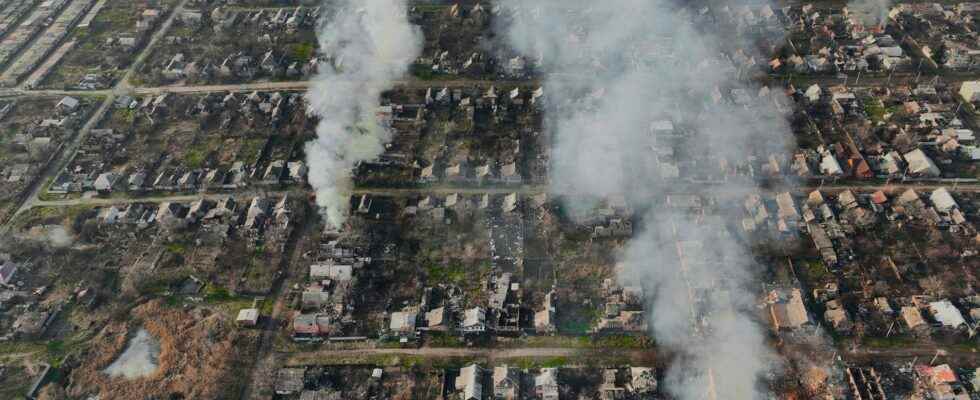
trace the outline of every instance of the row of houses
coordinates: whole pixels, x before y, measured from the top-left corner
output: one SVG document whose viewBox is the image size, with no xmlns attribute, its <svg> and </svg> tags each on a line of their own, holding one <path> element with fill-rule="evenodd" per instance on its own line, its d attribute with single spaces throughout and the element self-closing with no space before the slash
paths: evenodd
<svg viewBox="0 0 980 400">
<path fill-rule="evenodd" d="M 471 364 L 451 373 L 455 377 L 446 381 L 445 396 L 465 400 L 480 400 L 488 398 L 503 400 L 511 400 L 531 398 L 545 400 L 557 400 L 567 395 L 569 382 L 564 382 L 563 371 L 571 371 L 560 368 L 542 368 L 537 370 L 521 369 L 507 365 L 496 366 L 491 369 L 483 367 L 478 364 Z M 658 385 L 655 369 L 648 367 L 602 368 L 598 387 L 586 388 L 598 395 L 597 399 L 608 400 L 646 398 L 657 393 Z"/>
<path fill-rule="evenodd" d="M 196 225 L 223 235 L 227 235 L 234 231 L 245 237 L 257 239 L 264 236 L 267 242 L 278 243 L 284 242 L 292 225 L 291 219 L 292 211 L 288 195 L 276 200 L 261 196 L 254 197 L 243 205 L 230 196 L 215 200 L 204 198 L 189 203 L 167 202 L 158 204 L 144 203 L 133 203 L 126 205 L 113 205 L 99 210 L 98 217 L 102 224 L 108 226 L 124 226 L 129 225 L 146 226 L 157 225 L 166 229 Z"/>
<path fill-rule="evenodd" d="M 306 282 L 298 292 L 299 306 L 292 317 L 291 334 L 294 341 L 315 341 L 348 337 L 345 327 L 354 323 L 353 315 L 358 297 L 354 291 L 360 277 L 373 260 L 369 257 L 364 256 L 361 248 L 349 245 L 334 237 L 329 237 L 320 246 L 314 259 L 316 263 L 310 265 Z"/>
</svg>

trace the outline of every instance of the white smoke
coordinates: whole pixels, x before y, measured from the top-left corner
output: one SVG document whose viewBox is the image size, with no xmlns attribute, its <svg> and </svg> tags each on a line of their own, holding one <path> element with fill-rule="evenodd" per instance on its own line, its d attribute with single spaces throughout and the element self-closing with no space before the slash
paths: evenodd
<svg viewBox="0 0 980 400">
<path fill-rule="evenodd" d="M 394 80 L 405 74 L 409 65 L 420 55 L 422 41 L 421 30 L 409 23 L 406 0 L 337 0 L 325 5 L 330 10 L 317 31 L 321 53 L 331 61 L 322 62 L 306 96 L 309 114 L 319 117 L 316 140 L 307 144 L 306 149 L 310 183 L 316 191 L 317 201 L 329 223 L 338 227 L 345 222 L 349 209 L 352 170 L 358 163 L 375 159 L 384 151 L 384 145 L 390 140 L 391 132 L 379 122 L 377 114 L 382 92 L 390 88 Z"/>
<path fill-rule="evenodd" d="M 32 240 L 40 242 L 52 248 L 65 248 L 71 246 L 74 241 L 73 237 L 63 225 L 43 225 L 32 227 L 27 233 L 26 238 Z"/>
<path fill-rule="evenodd" d="M 884 25 L 887 21 L 892 4 L 892 0 L 849 0 L 847 6 L 848 12 L 856 17 L 858 21 L 867 26 L 879 26 Z"/>
<path fill-rule="evenodd" d="M 532 59 L 544 81 L 549 102 L 544 122 L 554 138 L 550 175 L 552 190 L 565 198 L 573 216 L 591 208 L 596 197 L 623 195 L 643 214 L 643 227 L 626 248 L 619 280 L 628 285 L 641 284 L 646 289 L 651 329 L 658 342 L 681 353 L 680 359 L 667 373 L 667 390 L 681 400 L 704 399 L 709 386 L 718 399 L 747 400 L 767 398 L 758 388 L 759 378 L 775 364 L 752 310 L 756 292 L 750 287 L 754 273 L 761 269 L 728 225 L 739 219 L 738 198 L 759 189 L 752 179 L 730 177 L 737 170 L 746 175 L 753 156 L 785 155 L 793 140 L 785 117 L 773 104 L 782 100 L 780 90 L 766 90 L 736 79 L 749 68 L 730 57 L 742 44 L 714 30 L 718 9 L 686 10 L 667 0 L 537 0 L 500 0 L 505 10 L 497 22 L 510 47 Z M 665 206 L 665 192 L 697 191 L 704 198 L 734 198 L 735 207 L 708 207 L 708 215 Z M 682 177 L 716 182 L 708 185 L 675 181 L 677 173 Z M 654 133 L 653 125 L 668 132 Z"/>
</svg>

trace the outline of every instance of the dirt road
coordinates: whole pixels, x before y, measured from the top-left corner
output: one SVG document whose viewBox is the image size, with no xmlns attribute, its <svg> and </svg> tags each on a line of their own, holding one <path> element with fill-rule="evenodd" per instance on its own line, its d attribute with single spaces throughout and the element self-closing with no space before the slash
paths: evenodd
<svg viewBox="0 0 980 400">
<path fill-rule="evenodd" d="M 33 201 L 26 202 L 20 211 L 24 211 L 33 207 L 66 207 L 82 205 L 97 206 L 138 203 L 187 202 L 195 201 L 199 199 L 218 200 L 230 197 L 247 197 L 261 195 L 272 195 L 303 190 L 298 188 L 287 189 L 254 187 L 250 187 L 239 191 L 227 192 L 124 197 L 97 198 L 81 198 L 43 201 L 36 199 L 36 192 Z M 450 194 L 473 195 L 487 194 L 498 195 L 513 193 L 528 195 L 547 193 L 549 188 L 543 185 L 468 187 L 445 185 L 405 188 L 363 187 L 354 189 L 352 195 L 371 195 L 397 197 L 428 195 L 446 195 Z M 791 190 L 802 195 L 818 189 L 828 193 L 835 193 L 846 190 L 869 192 L 880 190 L 890 194 L 898 194 L 909 189 L 927 192 L 943 187 L 954 193 L 980 193 L 980 184 L 973 183 L 969 184 L 906 183 L 884 184 L 837 184 L 830 183 L 822 185 L 809 185 L 786 189 L 773 189 L 763 191 L 770 194 L 784 190 Z M 660 195 L 679 194 L 695 194 L 699 192 L 698 187 L 704 184 L 677 184 L 669 191 Z"/>
<path fill-rule="evenodd" d="M 54 161 L 49 163 L 39 176 L 29 186 L 25 191 L 28 195 L 23 197 L 17 209 L 0 228 L 0 233 L 9 228 L 9 224 L 20 213 L 34 207 L 39 198 L 45 182 L 50 182 L 71 159 L 84 141 L 88 134 L 106 115 L 114 102 L 116 92 L 125 91 L 130 87 L 129 79 L 132 75 L 142 64 L 148 56 L 154 45 L 161 39 L 177 17 L 183 10 L 189 0 L 181 0 L 174 10 L 154 33 L 148 43 L 139 53 L 122 78 L 112 90 L 104 93 L 106 97 L 96 110 L 70 140 L 66 145 L 62 147 L 61 152 Z"/>
</svg>

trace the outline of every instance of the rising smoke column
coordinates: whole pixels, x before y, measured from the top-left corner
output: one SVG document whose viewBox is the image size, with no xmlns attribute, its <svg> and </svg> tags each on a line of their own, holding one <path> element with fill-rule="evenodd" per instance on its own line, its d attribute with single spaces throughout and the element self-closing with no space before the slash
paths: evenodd
<svg viewBox="0 0 980 400">
<path fill-rule="evenodd" d="M 861 23 L 867 26 L 879 26 L 886 23 L 892 4 L 892 0 L 849 0 L 847 6 L 849 13 L 854 14 Z"/>
<path fill-rule="evenodd" d="M 634 285 L 639 281 L 646 290 L 651 329 L 659 343 L 681 354 L 667 374 L 666 390 L 682 400 L 702 400 L 710 386 L 718 399 L 751 400 L 766 398 L 756 383 L 773 364 L 772 354 L 765 345 L 763 329 L 752 319 L 755 294 L 749 286 L 757 266 L 743 243 L 729 233 L 728 224 L 740 217 L 724 208 L 706 216 L 663 206 L 664 193 L 679 187 L 671 181 L 676 167 L 662 161 L 673 158 L 689 160 L 681 176 L 718 176 L 722 158 L 734 164 L 745 162 L 750 156 L 785 152 L 793 142 L 785 117 L 772 105 L 780 90 L 768 91 L 737 80 L 741 68 L 722 54 L 724 49 L 730 53 L 741 44 L 714 31 L 709 11 L 680 9 L 667 0 L 541 0 L 537 1 L 503 0 L 504 12 L 498 23 L 510 47 L 532 59 L 542 75 L 550 104 L 545 117 L 545 128 L 554 136 L 550 175 L 551 190 L 562 196 L 573 215 L 591 209 L 597 196 L 624 195 L 637 210 L 645 210 L 644 225 L 623 254 L 620 281 Z M 751 179 L 732 179 L 723 184 L 696 186 L 704 197 L 725 196 L 733 199 L 758 189 Z M 653 135 L 653 126 L 674 132 L 666 135 Z"/>
<path fill-rule="evenodd" d="M 422 32 L 408 21 L 406 0 L 337 0 L 329 2 L 323 7 L 329 10 L 318 28 L 317 34 L 321 52 L 329 61 L 321 63 L 306 97 L 309 114 L 320 118 L 316 130 L 317 138 L 306 145 L 306 154 L 309 167 L 309 181 L 315 190 L 317 201 L 329 224 L 339 227 L 347 218 L 352 181 L 352 170 L 358 163 L 375 159 L 384 151 L 384 145 L 390 140 L 391 132 L 379 123 L 377 114 L 381 93 L 392 86 L 394 80 L 405 74 L 408 67 L 421 53 Z"/>
</svg>

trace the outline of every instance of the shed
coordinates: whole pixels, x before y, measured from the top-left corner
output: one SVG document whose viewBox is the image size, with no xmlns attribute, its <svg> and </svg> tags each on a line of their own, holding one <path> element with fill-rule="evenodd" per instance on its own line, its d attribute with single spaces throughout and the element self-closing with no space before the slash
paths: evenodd
<svg viewBox="0 0 980 400">
<path fill-rule="evenodd" d="M 326 265 L 316 264 L 310 266 L 310 280 L 316 280 L 329 279 L 341 282 L 346 282 L 352 279 L 352 265 Z"/>
<path fill-rule="evenodd" d="M 259 310 L 256 308 L 249 308 L 240 310 L 236 319 L 236 323 L 241 326 L 253 326 L 257 325 L 258 320 L 259 316 Z"/>
<path fill-rule="evenodd" d="M 901 312 L 902 318 L 906 324 L 909 329 L 916 329 L 923 326 L 927 326 L 925 321 L 920 312 L 919 309 L 913 306 L 905 306 L 901 308 Z"/>
</svg>

